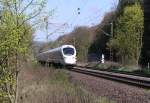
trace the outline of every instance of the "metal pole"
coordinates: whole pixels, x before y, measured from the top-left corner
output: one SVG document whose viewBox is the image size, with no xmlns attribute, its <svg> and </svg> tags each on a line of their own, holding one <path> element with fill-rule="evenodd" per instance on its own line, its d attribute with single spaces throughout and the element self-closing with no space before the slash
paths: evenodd
<svg viewBox="0 0 150 103">
<path fill-rule="evenodd" d="M 110 60 L 113 61 L 113 52 L 111 46 L 110 49 Z M 113 22 L 109 23 L 111 24 L 111 38 L 113 38 Z"/>
<path fill-rule="evenodd" d="M 75 37 L 73 37 L 74 47 L 75 45 Z"/>
<path fill-rule="evenodd" d="M 48 43 L 48 35 L 49 37 L 48 32 L 48 17 L 45 17 L 44 19 L 46 32 L 46 40 Z"/>
<path fill-rule="evenodd" d="M 113 22 L 111 22 L 111 35 L 113 38 Z"/>
</svg>

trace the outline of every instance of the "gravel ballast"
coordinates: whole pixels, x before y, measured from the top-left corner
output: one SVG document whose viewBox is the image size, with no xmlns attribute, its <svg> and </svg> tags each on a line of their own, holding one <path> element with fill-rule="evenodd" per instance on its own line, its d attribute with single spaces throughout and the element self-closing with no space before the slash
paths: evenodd
<svg viewBox="0 0 150 103">
<path fill-rule="evenodd" d="M 71 81 L 74 83 L 78 83 L 85 88 L 90 92 L 94 93 L 95 95 L 105 97 L 111 100 L 116 101 L 118 102 L 116 103 L 150 103 L 150 90 L 146 90 L 141 88 L 136 87 L 122 83 L 101 78 L 90 76 L 83 74 L 70 71 Z"/>
</svg>

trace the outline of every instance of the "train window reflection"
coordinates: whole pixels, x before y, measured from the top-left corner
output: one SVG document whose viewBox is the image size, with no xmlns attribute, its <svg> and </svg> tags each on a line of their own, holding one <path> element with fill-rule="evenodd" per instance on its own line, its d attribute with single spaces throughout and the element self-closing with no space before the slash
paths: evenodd
<svg viewBox="0 0 150 103">
<path fill-rule="evenodd" d="M 73 55 L 74 53 L 74 49 L 72 48 L 63 48 L 63 53 L 66 55 Z"/>
</svg>

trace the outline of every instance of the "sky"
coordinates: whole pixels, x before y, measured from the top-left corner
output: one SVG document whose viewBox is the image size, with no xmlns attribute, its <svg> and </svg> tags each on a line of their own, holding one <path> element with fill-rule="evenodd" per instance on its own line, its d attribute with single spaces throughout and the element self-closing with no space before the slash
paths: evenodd
<svg viewBox="0 0 150 103">
<path fill-rule="evenodd" d="M 67 34 L 73 30 L 75 28 L 79 26 L 86 26 L 90 27 L 99 24 L 103 18 L 104 14 L 109 11 L 114 10 L 118 3 L 118 0 L 48 0 L 48 2 L 46 6 L 46 9 L 49 11 L 54 9 L 54 12 L 52 16 L 50 18 L 49 16 L 48 25 L 48 29 L 47 33 L 46 30 L 37 30 L 34 35 L 35 36 L 34 40 L 37 41 L 44 41 L 42 42 L 48 41 L 52 41 L 56 40 L 59 36 L 66 34 Z M 46 36 L 49 35 L 49 37 L 47 41 Z"/>
</svg>

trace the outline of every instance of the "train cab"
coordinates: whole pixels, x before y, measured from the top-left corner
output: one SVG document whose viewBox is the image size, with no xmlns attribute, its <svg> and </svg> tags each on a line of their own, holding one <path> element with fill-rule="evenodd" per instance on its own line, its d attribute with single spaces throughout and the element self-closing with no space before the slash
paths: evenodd
<svg viewBox="0 0 150 103">
<path fill-rule="evenodd" d="M 71 65 L 76 64 L 76 50 L 74 46 L 70 45 L 63 45 L 62 48 L 62 53 L 65 65 L 66 64 L 70 64 Z"/>
</svg>

